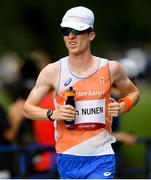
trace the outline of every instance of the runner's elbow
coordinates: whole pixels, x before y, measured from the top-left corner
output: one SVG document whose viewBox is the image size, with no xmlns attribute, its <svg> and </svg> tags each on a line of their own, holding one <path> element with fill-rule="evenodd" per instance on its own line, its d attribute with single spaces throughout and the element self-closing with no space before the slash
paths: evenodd
<svg viewBox="0 0 151 180">
<path fill-rule="evenodd" d="M 27 103 L 25 103 L 23 109 L 23 114 L 25 118 L 30 119 L 29 106 Z"/>
<path fill-rule="evenodd" d="M 137 87 L 136 94 L 136 100 L 137 98 L 136 103 L 140 100 L 140 95 L 141 97 L 139 89 Z"/>
</svg>

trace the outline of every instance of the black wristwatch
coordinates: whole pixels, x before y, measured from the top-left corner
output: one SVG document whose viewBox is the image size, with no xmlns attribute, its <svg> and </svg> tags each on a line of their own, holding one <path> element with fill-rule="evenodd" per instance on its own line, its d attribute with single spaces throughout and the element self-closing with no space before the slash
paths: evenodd
<svg viewBox="0 0 151 180">
<path fill-rule="evenodd" d="M 53 115 L 53 110 L 51 109 L 50 108 L 47 112 L 47 116 L 49 120 L 53 121 L 55 120 L 50 117 Z"/>
</svg>

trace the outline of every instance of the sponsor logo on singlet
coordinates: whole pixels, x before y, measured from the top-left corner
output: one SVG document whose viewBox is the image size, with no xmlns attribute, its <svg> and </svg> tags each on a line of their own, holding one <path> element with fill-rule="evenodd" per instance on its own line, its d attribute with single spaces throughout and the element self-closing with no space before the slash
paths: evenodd
<svg viewBox="0 0 151 180">
<path fill-rule="evenodd" d="M 77 97 L 86 96 L 84 97 L 89 96 L 104 96 L 105 92 L 106 91 L 100 91 L 90 90 L 88 91 L 76 91 L 76 97 Z"/>
<path fill-rule="evenodd" d="M 67 86 L 71 83 L 72 79 L 73 78 L 69 78 L 65 81 L 64 86 Z"/>
</svg>

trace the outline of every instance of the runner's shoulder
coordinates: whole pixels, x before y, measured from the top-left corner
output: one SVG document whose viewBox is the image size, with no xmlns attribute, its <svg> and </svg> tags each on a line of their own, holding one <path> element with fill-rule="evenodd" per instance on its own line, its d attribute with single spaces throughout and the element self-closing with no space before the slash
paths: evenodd
<svg viewBox="0 0 151 180">
<path fill-rule="evenodd" d="M 118 61 L 114 60 L 110 60 L 108 61 L 109 63 L 109 68 L 111 72 L 114 71 L 112 72 L 117 72 L 123 70 L 123 67 Z"/>
<path fill-rule="evenodd" d="M 48 74 L 52 73 L 50 74 L 54 73 L 58 73 L 60 65 L 59 66 L 59 61 L 55 61 L 57 62 L 50 63 L 43 68 L 41 72 L 42 73 L 47 73 L 45 74 L 49 73 Z"/>
</svg>

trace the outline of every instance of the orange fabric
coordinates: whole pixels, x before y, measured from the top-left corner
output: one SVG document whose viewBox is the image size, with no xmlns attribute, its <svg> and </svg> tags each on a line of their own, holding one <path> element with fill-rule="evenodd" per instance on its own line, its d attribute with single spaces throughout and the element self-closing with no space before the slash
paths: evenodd
<svg viewBox="0 0 151 180">
<path fill-rule="evenodd" d="M 41 120 L 37 121 L 33 121 L 34 138 L 38 144 L 39 143 L 42 144 L 55 145 L 54 134 L 54 129 L 53 122 L 52 122 L 49 120 L 44 120 L 40 121 Z M 50 95 L 46 95 L 48 96 L 45 96 L 39 104 L 40 107 L 48 109 L 54 109 L 53 99 Z"/>
<path fill-rule="evenodd" d="M 39 172 L 47 170 L 49 170 L 49 167 L 51 163 L 51 158 L 50 153 L 46 152 L 41 155 L 40 156 L 40 161 L 35 164 L 35 170 L 39 171 Z"/>
<path fill-rule="evenodd" d="M 123 102 L 127 105 L 126 106 L 125 112 L 126 112 L 130 111 L 133 106 L 133 103 L 130 98 L 126 97 L 124 98 L 119 100 L 118 102 L 121 103 L 119 102 Z"/>
<path fill-rule="evenodd" d="M 37 144 L 38 143 L 40 144 L 53 146 L 55 145 L 54 134 L 54 127 L 53 122 L 52 122 L 49 120 L 44 120 L 40 121 L 36 120 L 38 121 L 33 121 L 33 126 L 34 138 Z M 49 170 L 51 162 L 51 157 L 49 152 L 45 152 L 39 157 L 41 158 L 40 162 L 39 162 L 35 164 L 35 169 L 39 171 L 48 170 Z M 39 104 L 40 107 L 48 109 L 54 109 L 53 99 L 50 95 L 46 95 L 41 101 Z"/>
<path fill-rule="evenodd" d="M 79 101 L 88 100 L 92 100 L 105 99 L 106 109 L 106 123 L 105 128 L 109 133 L 111 130 L 111 119 L 108 113 L 108 106 L 110 94 L 110 78 L 108 69 L 108 65 L 105 65 L 92 76 L 88 78 L 80 80 L 72 85 L 74 89 L 76 92 L 76 100 Z M 102 131 L 102 128 L 95 130 L 75 130 L 77 129 L 72 130 L 68 130 L 65 126 L 63 120 L 58 123 L 57 129 L 58 135 L 58 139 L 56 143 L 56 148 L 57 152 L 61 153 L 78 144 L 98 134 Z M 58 104 L 62 104 L 63 105 L 65 101 L 65 94 L 66 90 L 56 96 L 56 100 Z M 102 92 L 102 94 L 97 94 L 83 96 L 79 95 L 78 97 L 78 93 L 83 92 L 89 92 L 92 91 Z"/>
</svg>

